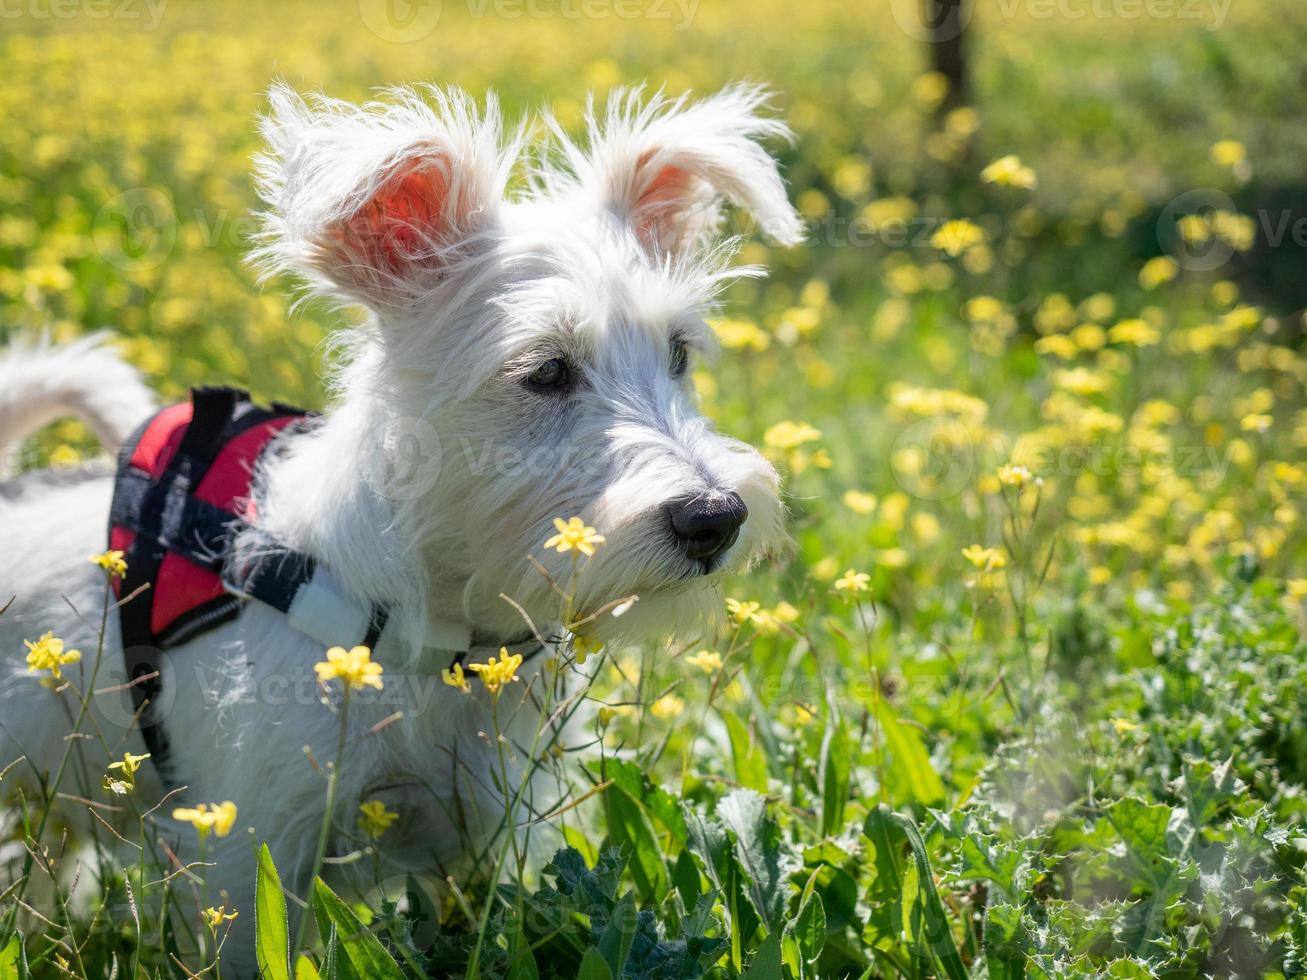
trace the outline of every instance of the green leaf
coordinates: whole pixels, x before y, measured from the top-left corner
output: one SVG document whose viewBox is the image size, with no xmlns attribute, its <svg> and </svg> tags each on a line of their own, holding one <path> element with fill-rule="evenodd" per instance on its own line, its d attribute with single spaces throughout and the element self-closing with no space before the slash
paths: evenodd
<svg viewBox="0 0 1307 980">
<path fill-rule="evenodd" d="M 604 776 L 611 779 L 634 799 L 640 802 L 649 814 L 666 828 L 678 842 L 685 842 L 686 828 L 678 799 L 669 792 L 652 781 L 644 770 L 633 762 L 609 759 L 605 761 Z"/>
<path fill-rule="evenodd" d="M 295 980 L 319 980 L 319 973 L 307 956 L 301 955 L 296 962 L 295 971 Z"/>
<path fill-rule="evenodd" d="M 685 908 L 690 909 L 694 907 L 702 891 L 700 872 L 689 850 L 685 849 L 681 851 L 673 867 L 672 878 L 673 883 L 679 893 Z"/>
<path fill-rule="evenodd" d="M 667 889 L 667 868 L 654 831 L 642 806 L 621 787 L 615 784 L 609 786 L 604 793 L 609 838 L 616 844 L 629 850 L 631 857 L 630 871 L 643 901 L 659 902 Z"/>
<path fill-rule="evenodd" d="M 612 972 L 605 959 L 598 949 L 592 947 L 587 949 L 583 957 L 578 970 L 577 980 L 613 980 Z"/>
<path fill-rule="evenodd" d="M 21 980 L 26 974 L 23 946 L 19 934 L 12 934 L 8 942 L 0 953 L 0 980 Z"/>
<path fill-rule="evenodd" d="M 617 904 L 598 942 L 597 947 L 615 977 L 621 977 L 635 936 L 637 925 L 636 907 L 632 893 L 628 892 Z"/>
<path fill-rule="evenodd" d="M 931 764 L 929 754 L 919 732 L 913 727 L 900 721 L 889 704 L 878 698 L 876 714 L 890 755 L 891 771 L 903 792 L 907 793 L 913 802 L 926 806 L 936 805 L 943 802 L 946 792 L 944 785 Z"/>
<path fill-rule="evenodd" d="M 804 960 L 808 963 L 814 963 L 825 945 L 827 926 L 824 908 L 820 895 L 814 892 L 802 905 L 796 918 L 790 928 Z"/>
<path fill-rule="evenodd" d="M 936 889 L 923 842 L 912 820 L 881 806 L 867 815 L 863 831 L 875 850 L 876 875 L 869 900 L 873 908 L 886 901 L 893 902 L 893 920 L 901 936 L 915 945 L 925 945 L 930 957 L 949 980 L 966 980 L 967 973 L 956 947 L 948 920 Z M 909 872 L 903 853 L 905 843 L 910 849 L 914 865 Z M 904 897 L 907 886 L 914 878 L 916 883 L 910 900 L 905 903 Z"/>
<path fill-rule="evenodd" d="M 991 980 L 1022 980 L 1026 975 L 1026 961 L 1029 938 L 1024 925 L 1021 909 L 1010 904 L 992 904 L 986 909 L 984 924 L 984 945 L 986 962 Z"/>
<path fill-rule="evenodd" d="M 315 905 L 335 929 L 340 945 L 354 970 L 366 980 L 404 980 L 404 974 L 393 957 L 348 907 L 319 877 L 314 882 L 313 900 Z"/>
<path fill-rule="evenodd" d="M 783 973 L 780 937 L 778 933 L 772 933 L 758 948 L 748 970 L 744 975 L 744 980 L 783 980 Z"/>
<path fill-rule="evenodd" d="M 288 923 L 285 899 L 278 873 L 265 841 L 258 850 L 255 901 L 255 944 L 256 960 L 261 976 L 269 980 L 290 980 Z"/>
<path fill-rule="evenodd" d="M 766 757 L 759 747 L 755 745 L 748 728 L 742 719 L 734 712 L 724 711 L 719 713 L 726 724 L 731 745 L 736 779 L 743 786 L 765 793 L 768 789 Z"/>
<path fill-rule="evenodd" d="M 833 697 L 828 699 L 827 718 L 820 751 L 819 769 L 822 791 L 821 832 L 824 837 L 836 834 L 844 820 L 844 810 L 849 796 L 850 774 L 850 762 L 853 755 L 846 727 L 837 711 Z"/>
<path fill-rule="evenodd" d="M 722 799 L 717 806 L 717 813 L 734 836 L 736 856 L 747 877 L 745 893 L 770 932 L 778 932 L 789 896 L 788 875 L 799 867 L 798 861 L 783 849 L 779 827 L 767 816 L 764 798 L 749 790 L 736 790 Z"/>
</svg>

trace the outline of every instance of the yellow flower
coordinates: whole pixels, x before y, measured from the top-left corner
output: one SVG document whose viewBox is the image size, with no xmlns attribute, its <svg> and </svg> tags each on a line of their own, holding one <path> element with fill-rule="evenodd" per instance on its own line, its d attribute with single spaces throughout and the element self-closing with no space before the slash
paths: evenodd
<svg viewBox="0 0 1307 980">
<path fill-rule="evenodd" d="M 239 912 L 233 911 L 227 914 L 225 904 L 216 908 L 211 907 L 204 909 L 202 913 L 204 921 L 211 930 L 215 930 L 220 927 L 223 923 L 233 921 L 237 916 Z"/>
<path fill-rule="evenodd" d="M 766 446 L 781 450 L 792 450 L 808 442 L 816 441 L 821 438 L 821 431 L 805 422 L 797 422 L 790 420 L 783 420 L 766 430 L 763 439 Z"/>
<path fill-rule="evenodd" d="M 73 649 L 65 650 L 64 641 L 54 636 L 52 631 L 47 631 L 35 642 L 24 640 L 28 652 L 26 660 L 29 673 L 45 670 L 50 672 L 52 679 L 57 680 L 62 678 L 61 668 L 69 664 L 79 662 L 81 658 L 80 651 Z"/>
<path fill-rule="evenodd" d="M 207 804 L 201 803 L 192 808 L 176 808 L 172 814 L 173 819 L 189 823 L 195 828 L 202 839 L 211 831 L 219 837 L 226 837 L 230 832 L 237 817 L 237 806 L 231 801 L 225 801 L 220 804 Z"/>
<path fill-rule="evenodd" d="M 752 624 L 759 625 L 765 621 L 761 611 L 761 604 L 755 601 L 744 601 L 731 598 L 726 598 L 726 605 L 728 613 L 734 622 L 738 625 Z"/>
<path fill-rule="evenodd" d="M 1174 260 L 1166 256 L 1158 256 L 1145 263 L 1139 274 L 1139 282 L 1146 289 L 1151 290 L 1164 283 L 1175 279 L 1179 270 L 1178 266 Z"/>
<path fill-rule="evenodd" d="M 964 219 L 957 219 L 945 223 L 931 236 L 930 245 L 952 257 L 957 257 L 972 248 L 985 242 L 986 237 L 982 228 L 972 222 Z"/>
<path fill-rule="evenodd" d="M 781 601 L 769 611 L 770 617 L 778 623 L 785 624 L 795 623 L 800 618 L 800 611 L 791 604 L 785 601 Z"/>
<path fill-rule="evenodd" d="M 1160 332 L 1154 327 L 1142 319 L 1134 318 L 1120 321 L 1109 330 L 1108 337 L 1113 342 L 1131 344 L 1137 346 L 1149 346 L 1157 344 L 1161 338 Z"/>
<path fill-rule="evenodd" d="M 875 495 L 859 490 L 850 489 L 843 494 L 842 501 L 845 507 L 860 515 L 869 515 L 875 510 L 878 501 Z"/>
<path fill-rule="evenodd" d="M 504 685 L 518 680 L 517 671 L 523 661 L 523 655 L 509 653 L 506 648 L 501 647 L 499 658 L 492 656 L 486 664 L 470 664 L 469 669 L 478 674 L 489 692 L 495 696 Z"/>
<path fill-rule="evenodd" d="M 464 693 L 470 693 L 471 688 L 465 676 L 462 665 L 463 664 L 455 662 L 451 667 L 442 671 L 442 680 L 446 685 L 457 688 Z"/>
<path fill-rule="evenodd" d="M 1242 418 L 1240 422 L 1241 429 L 1246 432 L 1266 433 L 1273 423 L 1273 417 L 1267 414 L 1255 413 L 1250 413 Z"/>
<path fill-rule="evenodd" d="M 770 345 L 771 339 L 769 335 L 754 323 L 749 321 L 729 319 L 721 319 L 713 322 L 712 326 L 723 347 L 730 349 L 746 349 L 758 352 L 766 350 Z"/>
<path fill-rule="evenodd" d="M 1006 155 L 992 162 L 982 170 L 980 176 L 981 182 L 1031 189 L 1037 185 L 1037 179 L 1032 169 L 1022 164 L 1017 155 Z"/>
<path fill-rule="evenodd" d="M 719 652 L 712 650 L 701 650 L 686 659 L 687 663 L 702 670 L 709 675 L 722 667 L 723 661 Z"/>
<path fill-rule="evenodd" d="M 1042 479 L 1036 478 L 1027 467 L 1020 465 L 1005 465 L 999 468 L 997 476 L 1000 484 L 1005 487 L 1021 489 L 1028 485 L 1042 485 Z"/>
<path fill-rule="evenodd" d="M 1113 718 L 1110 723 L 1118 734 L 1125 734 L 1137 729 L 1139 725 L 1124 718 Z"/>
<path fill-rule="evenodd" d="M 998 549 L 985 547 L 979 544 L 974 544 L 962 550 L 962 555 L 975 567 L 984 571 L 992 571 L 1004 568 L 1007 564 L 1006 556 Z"/>
<path fill-rule="evenodd" d="M 324 684 L 333 679 L 339 679 L 347 690 L 360 689 L 364 687 L 383 688 L 381 677 L 384 668 L 379 664 L 372 662 L 370 648 L 359 645 L 347 651 L 342 647 L 332 647 L 326 651 L 326 660 L 313 665 L 320 683 Z"/>
<path fill-rule="evenodd" d="M 870 591 L 870 574 L 863 572 L 859 572 L 852 569 L 847 569 L 842 576 L 832 584 L 837 591 L 854 594 Z"/>
<path fill-rule="evenodd" d="M 650 707 L 650 712 L 656 717 L 664 720 L 676 717 L 682 713 L 685 707 L 685 703 L 683 699 L 674 694 L 667 694 L 655 701 Z"/>
<path fill-rule="evenodd" d="M 581 634 L 574 634 L 572 640 L 572 647 L 576 665 L 584 665 L 589 656 L 602 650 L 603 642 Z"/>
<path fill-rule="evenodd" d="M 388 810 L 382 800 L 374 800 L 363 803 L 359 806 L 360 815 L 357 822 L 360 829 L 368 836 L 373 839 L 379 838 L 400 815 Z"/>
<path fill-rule="evenodd" d="M 104 789 L 117 795 L 125 795 L 135 790 L 135 774 L 139 769 L 142 762 L 150 757 L 149 753 L 138 755 L 126 752 L 122 760 L 111 763 L 106 768 L 110 771 L 103 777 L 102 784 Z M 121 777 L 116 777 L 110 773 L 115 770 L 121 771 Z"/>
<path fill-rule="evenodd" d="M 1229 139 L 1219 141 L 1212 146 L 1210 151 L 1212 160 L 1221 166 L 1234 167 L 1246 160 L 1246 147 L 1241 141 Z"/>
<path fill-rule="evenodd" d="M 558 533 L 543 542 L 546 549 L 554 549 L 559 553 L 575 551 L 588 557 L 593 556 L 596 546 L 606 542 L 604 536 L 597 534 L 595 528 L 586 525 L 580 516 L 575 516 L 566 521 L 555 517 L 553 524 Z"/>
<path fill-rule="evenodd" d="M 1307 578 L 1289 579 L 1286 584 L 1288 593 L 1291 598 L 1302 600 L 1307 598 Z"/>
<path fill-rule="evenodd" d="M 124 552 L 120 550 L 108 550 L 100 554 L 89 556 L 89 561 L 100 566 L 111 578 L 122 578 L 128 569 L 124 558 Z"/>
</svg>

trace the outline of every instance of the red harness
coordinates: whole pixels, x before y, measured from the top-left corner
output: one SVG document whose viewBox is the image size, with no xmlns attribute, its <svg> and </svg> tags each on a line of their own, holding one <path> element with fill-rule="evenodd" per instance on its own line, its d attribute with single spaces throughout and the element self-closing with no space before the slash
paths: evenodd
<svg viewBox="0 0 1307 980">
<path fill-rule="evenodd" d="M 196 388 L 188 402 L 166 407 L 147 420 L 124 446 L 119 455 L 109 533 L 109 547 L 124 552 L 128 570 L 117 586 L 119 595 L 132 597 L 120 609 L 122 641 L 137 712 L 157 697 L 160 652 L 180 644 L 239 615 L 245 596 L 233 593 L 222 578 L 233 534 L 254 520 L 250 486 L 257 463 L 274 439 L 289 427 L 311 417 L 306 411 L 276 404 L 269 409 L 256 407 L 245 392 L 227 388 Z M 142 716 L 142 730 L 156 762 L 166 755 L 166 742 L 156 722 Z"/>
</svg>

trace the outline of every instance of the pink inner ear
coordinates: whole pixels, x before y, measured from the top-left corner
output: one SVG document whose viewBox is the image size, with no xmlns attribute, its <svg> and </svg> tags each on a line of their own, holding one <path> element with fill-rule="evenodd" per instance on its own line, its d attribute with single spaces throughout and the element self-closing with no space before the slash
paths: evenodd
<svg viewBox="0 0 1307 980">
<path fill-rule="evenodd" d="M 636 231 L 642 239 L 667 244 L 669 238 L 674 240 L 679 234 L 680 219 L 677 213 L 691 202 L 695 177 L 690 172 L 672 165 L 667 165 L 659 170 L 640 195 L 634 209 Z M 646 154 L 640 161 L 640 167 L 647 163 L 650 154 Z"/>
<path fill-rule="evenodd" d="M 351 248 L 359 250 L 369 264 L 396 272 L 428 256 L 432 240 L 439 238 L 445 221 L 444 208 L 448 192 L 448 182 L 437 161 L 419 160 L 406 165 L 389 178 L 372 199 L 347 221 L 339 233 Z"/>
</svg>

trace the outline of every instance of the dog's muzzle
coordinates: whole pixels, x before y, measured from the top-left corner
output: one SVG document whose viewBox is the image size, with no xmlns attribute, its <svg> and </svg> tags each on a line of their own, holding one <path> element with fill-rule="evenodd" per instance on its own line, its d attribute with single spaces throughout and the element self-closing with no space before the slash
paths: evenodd
<svg viewBox="0 0 1307 980">
<path fill-rule="evenodd" d="M 742 498 L 733 492 L 705 495 L 676 501 L 666 506 L 671 531 L 683 553 L 691 560 L 701 563 L 705 573 L 711 571 L 715 561 L 727 552 L 738 539 L 740 528 L 748 518 L 748 510 Z"/>
</svg>

